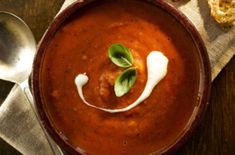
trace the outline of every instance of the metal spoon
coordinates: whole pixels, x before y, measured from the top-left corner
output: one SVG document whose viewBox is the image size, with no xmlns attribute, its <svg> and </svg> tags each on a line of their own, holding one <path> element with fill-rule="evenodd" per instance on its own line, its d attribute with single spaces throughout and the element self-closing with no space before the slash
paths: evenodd
<svg viewBox="0 0 235 155">
<path fill-rule="evenodd" d="M 28 26 L 17 16 L 7 12 L 0 12 L 0 79 L 13 82 L 19 85 L 19 86 L 24 92 L 24 96 L 28 101 L 38 120 L 39 120 L 32 103 L 32 99 L 31 94 L 29 90 L 28 83 L 28 78 L 31 72 L 32 64 L 34 55 L 36 51 L 36 43 L 32 33 Z M 40 123 L 39 123 L 47 139 L 54 154 L 60 154 L 57 147 L 55 147 L 53 143 L 49 137 Z"/>
<path fill-rule="evenodd" d="M 36 51 L 36 43 L 31 31 L 28 27 L 21 19 L 14 15 L 10 13 L 4 12 L 0 12 L 0 52 L 0 72 L 1 70 L 0 78 L 4 80 L 10 81 L 16 83 L 21 83 L 26 80 L 29 76 L 31 72 L 32 64 L 34 55 Z"/>
</svg>

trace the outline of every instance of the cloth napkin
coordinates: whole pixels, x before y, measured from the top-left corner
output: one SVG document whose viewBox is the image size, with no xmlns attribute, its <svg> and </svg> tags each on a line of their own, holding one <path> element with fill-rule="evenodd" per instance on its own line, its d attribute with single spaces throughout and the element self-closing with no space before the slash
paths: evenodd
<svg viewBox="0 0 235 155">
<path fill-rule="evenodd" d="M 10 144 L 23 154 L 29 155 L 38 154 L 46 155 L 57 154 L 62 154 L 54 142 L 45 134 L 40 125 L 30 105 L 24 97 L 23 93 L 17 84 L 12 90 L 9 95 L 0 108 L 0 137 Z M 209 56 L 212 69 L 212 80 L 216 77 L 221 70 L 234 55 L 235 53 L 235 26 L 232 28 L 225 31 L 220 25 L 216 23 L 210 15 L 210 11 L 207 4 L 207 0 L 193 0 L 187 1 L 183 0 L 179 2 L 173 2 L 170 0 L 166 0 L 181 11 L 190 19 L 197 29 L 201 35 L 204 42 L 207 48 Z M 77 0 L 65 0 L 60 12 L 72 3 Z M 81 2 L 84 0 L 79 0 L 77 1 Z"/>
<path fill-rule="evenodd" d="M 223 68 L 235 54 L 235 25 L 231 28 L 226 30 L 213 19 L 210 14 L 210 10 L 208 6 L 208 0 L 183 0 L 177 3 L 175 3 L 170 0 L 166 0 L 173 5 L 185 14 L 198 30 L 206 46 L 209 55 L 212 72 L 212 80 L 216 79 L 215 78 Z"/>
<path fill-rule="evenodd" d="M 46 136 L 37 120 L 36 116 L 35 116 L 34 112 L 29 104 L 31 104 L 27 100 L 24 93 L 21 88 L 16 84 L 11 91 L 9 95 L 0 108 L 0 122 L 1 126 L 0 131 L 0 137 L 10 144 L 23 154 L 30 155 L 38 154 L 39 155 L 51 155 L 55 154 L 53 151 L 59 152 L 58 148 L 54 144 L 55 149 L 50 148 L 53 143 L 49 143 Z"/>
</svg>

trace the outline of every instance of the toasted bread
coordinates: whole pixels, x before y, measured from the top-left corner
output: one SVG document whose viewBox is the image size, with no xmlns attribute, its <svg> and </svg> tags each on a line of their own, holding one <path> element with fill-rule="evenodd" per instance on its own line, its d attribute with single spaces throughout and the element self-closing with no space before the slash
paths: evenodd
<svg viewBox="0 0 235 155">
<path fill-rule="evenodd" d="M 232 25 L 235 23 L 235 0 L 208 0 L 208 3 L 211 9 L 211 13 L 212 15 L 218 23 Z"/>
</svg>

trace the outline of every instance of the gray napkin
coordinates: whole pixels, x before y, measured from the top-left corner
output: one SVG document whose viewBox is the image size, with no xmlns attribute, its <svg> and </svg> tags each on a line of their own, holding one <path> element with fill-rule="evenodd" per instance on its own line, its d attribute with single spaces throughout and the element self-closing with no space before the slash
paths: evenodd
<svg viewBox="0 0 235 155">
<path fill-rule="evenodd" d="M 0 108 L 0 137 L 10 144 L 22 153 L 27 155 L 38 154 L 53 154 L 53 152 L 44 133 L 39 124 L 31 108 L 29 103 L 25 100 L 24 95 L 21 91 L 18 86 L 15 86 L 10 94 Z M 170 0 L 166 0 L 173 5 L 183 12 L 192 22 L 196 27 L 201 35 L 204 41 L 208 51 L 212 68 L 212 78 L 214 79 L 218 74 L 221 70 L 234 55 L 235 53 L 235 27 L 225 32 L 212 18 L 210 15 L 209 9 L 206 0 L 199 0 L 183 1 L 175 3 Z M 62 10 L 76 0 L 65 0 L 65 2 L 61 10 Z M 54 151 L 58 151 L 53 141 L 50 140 L 50 144 L 51 144 Z M 84 0 L 77 0 L 81 2 Z M 55 152 L 56 155 L 59 152 Z"/>
<path fill-rule="evenodd" d="M 36 117 L 33 112 L 31 107 L 28 102 L 24 96 L 23 92 L 19 86 L 15 85 L 11 91 L 9 95 L 0 108 L 0 122 L 1 126 L 0 131 L 0 137 L 17 149 L 17 150 L 23 154 L 33 155 L 34 154 L 42 155 L 49 154 L 47 155 L 53 154 L 52 150 L 38 122 Z"/>
<path fill-rule="evenodd" d="M 223 68 L 235 54 L 235 26 L 234 26 L 230 29 L 224 30 L 222 26 L 215 22 L 216 21 L 212 18 L 210 14 L 210 10 L 208 6 L 208 0 L 181 0 L 181 1 L 177 3 L 175 3 L 170 0 L 166 0 L 173 5 L 185 14 L 198 30 L 206 46 L 209 55 L 211 67 L 212 69 L 212 81 L 216 77 Z"/>
</svg>

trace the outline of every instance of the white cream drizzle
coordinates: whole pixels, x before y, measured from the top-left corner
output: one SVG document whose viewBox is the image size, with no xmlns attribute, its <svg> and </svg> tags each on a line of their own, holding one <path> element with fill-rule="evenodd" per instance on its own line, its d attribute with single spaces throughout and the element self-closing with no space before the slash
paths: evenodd
<svg viewBox="0 0 235 155">
<path fill-rule="evenodd" d="M 87 102 L 84 97 L 82 89 L 84 85 L 88 82 L 89 78 L 88 77 L 85 73 L 83 74 L 78 74 L 76 78 L 75 79 L 75 83 L 77 87 L 78 93 L 83 102 L 87 105 L 94 108 L 107 112 L 111 113 L 115 113 L 124 112 L 129 110 L 135 107 L 150 96 L 152 91 L 157 84 L 164 78 L 167 72 L 168 58 L 165 56 L 160 52 L 156 51 L 152 51 L 147 57 L 147 71 L 148 75 L 146 84 L 144 89 L 142 93 L 137 100 L 128 106 L 124 108 L 116 109 L 110 109 L 98 107 Z"/>
</svg>

